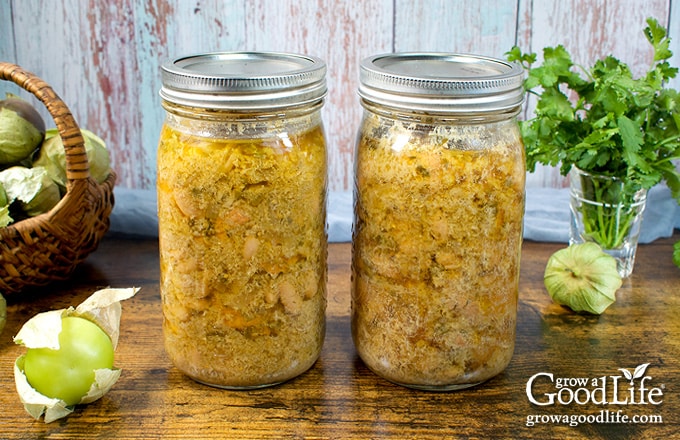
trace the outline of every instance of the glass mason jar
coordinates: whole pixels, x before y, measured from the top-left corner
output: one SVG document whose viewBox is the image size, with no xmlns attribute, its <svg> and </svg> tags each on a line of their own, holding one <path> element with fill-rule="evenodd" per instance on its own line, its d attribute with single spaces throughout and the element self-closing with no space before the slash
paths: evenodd
<svg viewBox="0 0 680 440">
<path fill-rule="evenodd" d="M 516 119 L 523 100 L 521 67 L 489 58 L 449 54 L 405 53 L 373 56 L 362 61 L 359 92 L 364 110 L 359 133 L 355 164 L 355 208 L 352 270 L 353 274 L 351 319 L 353 340 L 361 358 L 372 371 L 394 383 L 413 388 L 444 391 L 470 387 L 501 373 L 511 360 L 514 348 L 523 221 L 525 181 L 524 151 Z"/>
<path fill-rule="evenodd" d="M 326 230 L 326 145 L 320 112 L 326 92 L 325 63 L 314 57 L 277 53 L 241 53 L 230 52 L 198 55 L 177 59 L 163 66 L 162 104 L 167 114 L 159 139 L 157 179 L 161 288 L 165 350 L 176 367 L 196 381 L 225 389 L 257 388 L 281 383 L 307 371 L 319 357 L 325 333 L 327 235 Z"/>
</svg>

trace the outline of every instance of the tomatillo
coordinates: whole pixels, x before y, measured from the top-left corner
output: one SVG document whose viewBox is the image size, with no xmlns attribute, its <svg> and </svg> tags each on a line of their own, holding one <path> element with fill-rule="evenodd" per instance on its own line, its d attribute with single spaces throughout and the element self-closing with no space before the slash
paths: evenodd
<svg viewBox="0 0 680 440">
<path fill-rule="evenodd" d="M 62 328 L 59 334 L 59 349 L 41 348 L 29 348 L 25 356 L 24 373 L 29 383 L 35 390 L 48 397 L 61 399 L 68 405 L 76 405 L 87 394 L 95 379 L 95 369 L 109 369 L 113 367 L 114 349 L 111 339 L 98 325 L 84 318 L 73 316 L 62 318 Z"/>
</svg>

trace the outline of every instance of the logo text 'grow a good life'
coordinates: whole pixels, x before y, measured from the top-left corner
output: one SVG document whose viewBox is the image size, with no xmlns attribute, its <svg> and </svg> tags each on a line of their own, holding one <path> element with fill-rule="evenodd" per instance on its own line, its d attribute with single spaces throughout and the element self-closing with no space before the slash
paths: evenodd
<svg viewBox="0 0 680 440">
<path fill-rule="evenodd" d="M 582 405 L 588 404 L 603 405 L 611 404 L 618 405 L 660 405 L 663 401 L 663 386 L 653 386 L 651 376 L 646 375 L 649 363 L 640 365 L 631 372 L 627 369 L 619 368 L 623 375 L 608 375 L 590 378 L 584 377 L 578 377 L 556 378 L 552 373 L 542 372 L 536 373 L 527 381 L 526 390 L 527 397 L 532 404 L 540 406 L 577 404 Z"/>
</svg>

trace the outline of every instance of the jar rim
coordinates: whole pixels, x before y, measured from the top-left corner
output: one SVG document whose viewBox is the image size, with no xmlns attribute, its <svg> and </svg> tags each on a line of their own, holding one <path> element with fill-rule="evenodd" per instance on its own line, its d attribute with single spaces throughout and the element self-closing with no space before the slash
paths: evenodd
<svg viewBox="0 0 680 440">
<path fill-rule="evenodd" d="M 162 84 L 160 95 L 162 99 L 177 104 L 195 107 L 234 110 L 252 110 L 273 109 L 309 104 L 323 100 L 327 92 L 326 79 L 326 63 L 318 57 L 284 52 L 256 52 L 238 51 L 236 52 L 214 52 L 182 56 L 167 62 L 161 66 Z"/>
<path fill-rule="evenodd" d="M 519 64 L 488 57 L 476 55 L 438 52 L 403 52 L 376 55 L 363 59 L 360 65 L 360 83 L 358 94 L 362 98 L 380 105 L 415 111 L 446 113 L 497 112 L 520 106 L 524 101 L 524 70 Z"/>
</svg>

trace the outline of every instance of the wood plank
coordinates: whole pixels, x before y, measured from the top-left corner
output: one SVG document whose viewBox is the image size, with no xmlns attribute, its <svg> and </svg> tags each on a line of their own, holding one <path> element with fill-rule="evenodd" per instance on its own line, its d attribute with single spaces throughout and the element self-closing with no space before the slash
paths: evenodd
<svg viewBox="0 0 680 440">
<path fill-rule="evenodd" d="M 614 0 L 605 2 L 597 1 L 584 2 L 579 0 L 551 0 L 534 3 L 531 23 L 532 31 L 531 50 L 538 52 L 544 47 L 562 44 L 569 50 L 575 63 L 590 66 L 596 60 L 610 54 L 629 64 L 634 75 L 638 76 L 643 74 L 652 61 L 653 50 L 642 33 L 645 26 L 647 17 L 655 17 L 663 24 L 668 23 L 669 5 L 668 0 L 650 0 L 645 2 L 645 7 L 641 8 L 638 0 Z"/>
<path fill-rule="evenodd" d="M 375 53 L 390 52 L 392 45 L 392 25 L 393 9 L 391 0 L 360 2 L 352 0 L 321 0 L 314 2 L 302 2 L 295 0 L 258 0 L 247 3 L 247 47 L 251 50 L 272 50 L 305 53 L 318 56 L 326 61 L 328 68 L 327 78 L 329 93 L 323 114 L 328 142 L 329 164 L 329 185 L 331 189 L 350 189 L 352 184 L 354 145 L 361 113 L 361 109 L 357 95 L 359 67 L 360 60 Z"/>
<path fill-rule="evenodd" d="M 422 0 L 396 0 L 394 43 L 395 51 L 436 51 L 474 54 L 501 58 L 515 44 L 518 9 L 518 3 L 502 0 L 484 0 L 473 2 L 454 2 L 443 0 L 434 1 Z"/>
<path fill-rule="evenodd" d="M 109 144 L 121 187 L 152 188 L 155 184 L 155 151 L 163 115 L 158 96 L 160 85 L 159 65 L 168 58 L 188 53 L 221 50 L 279 50 L 309 53 L 323 57 L 328 63 L 329 98 L 323 112 L 329 141 L 329 187 L 334 190 L 349 190 L 352 184 L 354 140 L 362 109 L 356 94 L 359 60 L 368 55 L 390 51 L 431 50 L 470 52 L 500 57 L 516 41 L 525 49 L 538 51 L 544 46 L 564 43 L 580 62 L 587 64 L 609 52 L 630 63 L 638 74 L 650 63 L 651 52 L 641 33 L 646 17 L 654 16 L 669 26 L 673 40 L 673 65 L 680 65 L 680 8 L 678 0 L 649 0 L 641 8 L 639 0 L 576 0 L 516 1 L 376 0 L 368 2 L 320 0 L 309 2 L 289 0 L 204 0 L 198 3 L 179 0 L 120 0 L 115 6 L 95 1 L 64 0 L 43 8 L 43 0 L 7 0 L 0 3 L 0 57 L 35 72 L 53 86 L 69 106 L 81 125 L 99 133 Z M 529 176 L 527 186 L 564 186 L 564 179 L 553 169 L 546 167 Z M 14 88 L 9 84 L 1 83 L 0 94 Z M 669 86 L 680 88 L 680 78 L 674 79 Z M 40 109 L 45 119 L 50 119 L 45 110 Z"/>
<path fill-rule="evenodd" d="M 677 294 L 680 272 L 671 262 L 672 243 L 680 237 L 676 236 L 640 246 L 634 274 L 617 293 L 617 301 L 600 316 L 577 314 L 553 303 L 543 287 L 543 273 L 548 257 L 563 244 L 527 242 L 523 243 L 515 355 L 507 369 L 481 386 L 455 392 L 437 393 L 410 390 L 384 381 L 366 368 L 352 345 L 350 326 L 350 243 L 329 245 L 328 322 L 325 344 L 320 359 L 308 372 L 280 386 L 250 391 L 231 391 L 208 387 L 189 380 L 172 365 L 163 349 L 161 303 L 158 279 L 158 241 L 105 239 L 71 280 L 9 298 L 7 326 L 0 335 L 0 428 L 2 439 L 54 438 L 179 439 L 263 439 L 268 438 L 347 439 L 387 438 L 592 439 L 632 438 L 639 439 L 675 438 L 680 428 L 678 390 L 680 386 L 680 298 Z M 12 370 L 14 361 L 25 350 L 11 341 L 23 323 L 36 313 L 77 305 L 99 286 L 142 287 L 137 296 L 122 303 L 121 334 L 114 364 L 123 370 L 120 379 L 109 393 L 95 403 L 79 406 L 67 418 L 48 424 L 33 420 L 25 411 L 16 394 Z M 663 402 L 659 405 L 571 403 L 540 406 L 529 403 L 525 384 L 535 373 L 546 372 L 558 377 L 595 378 L 622 375 L 618 368 L 631 369 L 648 362 L 646 387 L 663 387 Z M 574 427 L 559 421 L 527 426 L 527 416 L 598 415 L 603 409 L 628 415 L 661 415 L 664 423 L 581 423 Z M 628 399 L 628 382 L 622 378 L 618 383 L 620 396 Z M 536 385 L 536 392 L 558 391 L 546 382 Z"/>
<path fill-rule="evenodd" d="M 101 7 L 83 8 L 80 2 L 74 1 L 59 2 L 45 9 L 39 1 L 21 2 L 22 7 L 17 9 L 16 23 L 25 28 L 41 29 L 30 37 L 17 41 L 18 63 L 37 74 L 50 84 L 68 106 L 81 127 L 89 129 L 100 135 L 107 143 L 118 177 L 118 184 L 125 186 L 148 185 L 150 181 L 144 172 L 145 150 L 140 148 L 140 118 L 135 100 L 139 93 L 136 80 L 137 66 L 134 56 L 136 49 L 133 7 L 132 0 L 122 0 L 114 7 Z"/>
<path fill-rule="evenodd" d="M 12 2 L 8 1 L 0 2 L 0 61 L 16 62 L 16 55 L 14 43 L 15 39 L 14 34 L 15 30 L 14 25 L 13 9 Z M 37 107 L 38 105 L 37 100 L 32 99 L 27 92 L 14 84 L 6 81 L 0 81 L 0 100 L 4 99 L 8 93 L 20 96 L 25 99 L 29 99 Z"/>
<path fill-rule="evenodd" d="M 16 55 L 14 48 L 14 28 L 12 8 L 12 3 L 8 1 L 0 2 L 0 60 L 5 61 L 10 61 L 15 59 Z M 5 93 L 2 83 L 0 83 L 0 97 L 3 98 Z"/>
<path fill-rule="evenodd" d="M 22 38 L 17 41 L 17 62 L 45 79 L 65 101 L 82 127 L 96 132 L 107 142 L 118 178 L 118 185 L 125 187 L 152 188 L 155 184 L 156 146 L 164 114 L 158 96 L 160 85 L 160 64 L 170 58 L 188 53 L 217 50 L 221 46 L 240 48 L 243 43 L 244 20 L 242 13 L 242 0 L 223 2 L 209 2 L 202 7 L 185 2 L 141 2 L 130 0 L 118 1 L 115 7 L 94 6 L 84 9 L 79 1 L 60 2 L 48 8 L 40 8 L 40 3 L 33 0 L 17 4 L 17 23 L 25 28 L 41 28 L 34 38 Z"/>
<path fill-rule="evenodd" d="M 67 7 L 67 2 L 60 2 L 49 9 L 49 14 L 46 13 L 48 8 L 42 8 L 38 0 L 27 0 L 20 2 L 10 2 L 11 6 L 13 25 L 15 29 L 27 30 L 32 29 L 45 29 L 40 32 L 14 32 L 12 40 L 6 42 L 13 45 L 13 58 L 5 60 L 15 63 L 39 76 L 50 84 L 63 99 L 64 94 L 63 85 L 63 73 L 67 68 L 63 62 L 62 50 L 70 48 L 66 41 L 68 28 L 61 19 L 65 7 Z M 49 114 L 37 100 L 29 98 L 44 118 L 47 126 L 50 127 L 54 125 Z M 21 91 L 20 95 L 25 98 L 30 96 L 26 93 Z M 0 40 L 0 46 L 5 46 L 5 40 Z M 47 78 L 46 72 L 50 70 L 51 78 Z M 46 53 L 51 55 L 46 58 Z M 80 65 L 84 64 L 81 59 Z"/>
<path fill-rule="evenodd" d="M 243 0 L 234 0 L 199 2 L 190 2 L 179 0 L 165 2 L 143 2 L 135 1 L 135 10 L 136 50 L 129 52 L 128 57 L 137 67 L 132 94 L 135 98 L 135 108 L 140 122 L 138 139 L 129 148 L 143 149 L 138 177 L 132 176 L 128 187 L 154 188 L 156 179 L 156 151 L 158 138 L 165 113 L 161 106 L 159 95 L 161 84 L 160 66 L 165 62 L 184 55 L 222 50 L 239 50 L 244 47 L 245 25 Z"/>
</svg>

